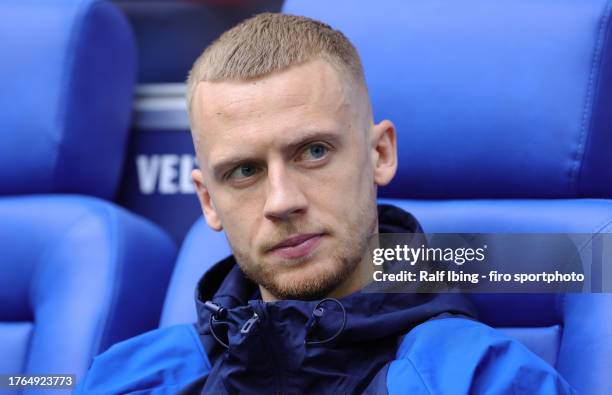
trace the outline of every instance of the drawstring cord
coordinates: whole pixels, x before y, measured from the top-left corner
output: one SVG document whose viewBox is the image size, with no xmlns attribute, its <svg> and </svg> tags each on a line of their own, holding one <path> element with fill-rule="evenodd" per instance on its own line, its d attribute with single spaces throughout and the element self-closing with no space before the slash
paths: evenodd
<svg viewBox="0 0 612 395">
<path fill-rule="evenodd" d="M 230 325 L 230 322 L 224 320 L 227 314 L 227 310 L 220 305 L 211 301 L 205 301 L 204 306 L 211 314 L 209 318 L 209 323 L 210 331 L 215 340 L 226 349 L 230 349 L 229 344 L 220 339 L 220 337 L 216 333 L 214 328 L 214 324 L 218 323 Z M 248 334 L 249 332 L 258 321 L 260 317 L 255 313 L 253 313 L 253 316 L 245 323 L 241 329 L 241 334 Z"/>
<path fill-rule="evenodd" d="M 218 304 L 211 301 L 206 301 L 204 306 L 211 314 L 209 318 L 209 323 L 210 331 L 215 340 L 226 349 L 229 349 L 229 345 L 220 339 L 216 334 L 214 328 L 214 323 L 224 323 L 229 325 L 229 322 L 223 320 L 225 317 L 227 312 L 226 309 Z"/>
<path fill-rule="evenodd" d="M 337 304 L 342 311 L 343 315 L 342 323 L 338 331 L 332 336 L 328 338 L 323 340 L 313 341 L 309 341 L 305 339 L 304 342 L 307 345 L 318 345 L 328 343 L 335 339 L 344 331 L 346 323 L 346 312 L 344 307 L 340 301 L 334 298 L 325 298 L 318 303 L 313 310 L 311 317 L 308 321 L 306 325 L 307 329 L 307 333 L 316 326 L 317 326 L 325 311 L 322 306 L 325 302 L 333 302 Z"/>
<path fill-rule="evenodd" d="M 338 331 L 333 335 L 327 339 L 310 341 L 305 338 L 304 343 L 307 345 L 319 345 L 331 342 L 337 338 L 345 329 L 347 317 L 345 308 L 340 301 L 334 298 L 325 298 L 318 302 L 313 310 L 310 318 L 306 324 L 307 334 L 318 325 L 325 312 L 323 305 L 328 302 L 333 302 L 339 306 L 343 314 L 342 323 Z M 226 349 L 229 349 L 229 345 L 218 337 L 214 328 L 214 324 L 231 324 L 227 321 L 223 319 L 227 316 L 227 310 L 218 304 L 211 301 L 206 301 L 203 306 L 210 312 L 209 323 L 210 331 L 215 340 Z M 245 324 L 240 333 L 247 334 L 259 318 L 255 312 L 254 314 Z"/>
</svg>

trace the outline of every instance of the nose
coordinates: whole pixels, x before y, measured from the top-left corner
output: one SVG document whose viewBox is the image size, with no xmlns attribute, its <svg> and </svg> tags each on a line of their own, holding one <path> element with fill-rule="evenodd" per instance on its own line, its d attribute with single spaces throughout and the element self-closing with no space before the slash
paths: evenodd
<svg viewBox="0 0 612 395">
<path fill-rule="evenodd" d="M 302 190 L 296 177 L 291 175 L 283 165 L 272 168 L 268 167 L 268 184 L 266 200 L 264 208 L 264 216 L 271 221 L 280 221 L 289 219 L 294 216 L 300 215 L 306 212 L 307 206 L 307 199 Z"/>
</svg>

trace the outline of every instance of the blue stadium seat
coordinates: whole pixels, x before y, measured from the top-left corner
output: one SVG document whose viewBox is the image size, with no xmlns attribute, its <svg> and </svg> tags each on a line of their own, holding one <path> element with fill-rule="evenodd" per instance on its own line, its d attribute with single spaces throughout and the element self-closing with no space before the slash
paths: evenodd
<svg viewBox="0 0 612 395">
<path fill-rule="evenodd" d="M 612 233 L 612 39 L 611 2 L 585 0 L 492 2 L 484 0 L 456 2 L 430 1 L 286 1 L 283 11 L 322 20 L 343 31 L 356 46 L 362 57 L 376 120 L 390 119 L 397 125 L 400 163 L 398 173 L 392 184 L 380 191 L 380 196 L 412 212 L 420 220 L 426 232 L 545 232 Z M 502 295 L 473 295 L 482 321 L 516 337 L 559 370 L 572 386 L 584 394 L 612 394 L 612 377 L 607 373 L 612 363 L 612 295 L 603 294 L 566 294 Z M 182 247 L 162 315 L 162 326 L 194 321 L 193 290 L 201 272 L 230 251 L 220 234 L 212 233 L 201 219 L 195 224 Z"/>
<path fill-rule="evenodd" d="M 77 374 L 77 382 L 87 369 L 93 357 L 118 341 L 156 327 L 177 247 L 165 233 L 147 221 L 131 214 L 108 201 L 114 197 L 122 166 L 130 116 L 135 70 L 135 49 L 132 35 L 124 16 L 109 2 L 91 0 L 5 0 L 0 5 L 0 87 L 0 283 L 0 372 L 4 374 Z"/>
</svg>

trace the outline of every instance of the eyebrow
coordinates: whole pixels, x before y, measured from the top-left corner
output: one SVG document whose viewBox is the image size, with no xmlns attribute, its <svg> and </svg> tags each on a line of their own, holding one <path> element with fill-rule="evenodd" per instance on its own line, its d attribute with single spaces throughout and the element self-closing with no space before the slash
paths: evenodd
<svg viewBox="0 0 612 395">
<path fill-rule="evenodd" d="M 310 130 L 300 134 L 298 138 L 283 145 L 281 148 L 282 152 L 294 153 L 296 150 L 305 145 L 317 141 L 322 141 L 329 142 L 336 145 L 339 145 L 341 138 L 340 133 L 324 130 Z M 259 161 L 248 155 L 236 155 L 236 156 L 223 159 L 212 165 L 212 171 L 215 178 L 220 179 L 222 178 L 225 172 L 238 166 L 245 163 L 254 162 Z"/>
</svg>

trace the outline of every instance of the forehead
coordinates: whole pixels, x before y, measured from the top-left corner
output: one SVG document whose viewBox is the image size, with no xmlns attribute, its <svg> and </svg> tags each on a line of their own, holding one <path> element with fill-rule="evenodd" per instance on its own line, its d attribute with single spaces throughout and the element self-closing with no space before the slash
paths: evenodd
<svg viewBox="0 0 612 395">
<path fill-rule="evenodd" d="M 350 120 L 353 105 L 358 89 L 341 76 L 335 67 L 323 60 L 313 60 L 281 72 L 248 82 L 201 82 L 195 91 L 192 111 L 192 126 L 195 136 L 197 153 L 206 159 L 217 152 L 237 148 L 246 144 L 270 143 L 306 128 L 333 129 Z"/>
<path fill-rule="evenodd" d="M 337 102 L 344 97 L 349 89 L 348 79 L 340 77 L 339 72 L 327 61 L 320 59 L 316 59 L 267 76 L 249 81 L 237 81 L 203 82 L 199 83 L 194 94 L 194 111 L 197 116 L 196 121 L 204 117 L 206 121 L 218 118 L 225 118 L 232 119 L 256 111 L 270 109 L 267 105 L 273 104 L 276 111 L 298 105 L 309 104 L 329 105 Z"/>
</svg>

